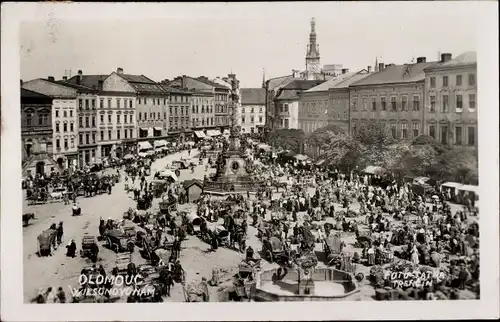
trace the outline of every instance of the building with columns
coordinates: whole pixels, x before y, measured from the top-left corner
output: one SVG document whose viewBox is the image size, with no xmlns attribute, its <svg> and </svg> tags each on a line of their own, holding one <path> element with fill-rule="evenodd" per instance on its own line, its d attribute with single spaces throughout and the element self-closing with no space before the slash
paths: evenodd
<svg viewBox="0 0 500 322">
<path fill-rule="evenodd" d="M 440 61 L 424 69 L 425 75 L 425 94 L 424 123 L 425 133 L 433 137 L 438 141 L 444 144 L 448 144 L 458 148 L 477 149 L 477 133 L 477 58 L 476 52 L 466 52 L 454 58 L 448 53 L 442 54 Z"/>
</svg>

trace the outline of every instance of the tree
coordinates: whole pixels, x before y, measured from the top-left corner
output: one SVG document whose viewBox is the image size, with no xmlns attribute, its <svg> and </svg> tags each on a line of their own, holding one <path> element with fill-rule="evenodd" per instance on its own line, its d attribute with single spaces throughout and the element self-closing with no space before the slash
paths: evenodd
<svg viewBox="0 0 500 322">
<path fill-rule="evenodd" d="M 268 136 L 268 141 L 269 145 L 280 147 L 284 149 L 293 151 L 299 153 L 301 149 L 304 142 L 305 138 L 304 132 L 302 130 L 294 129 L 281 129 L 270 132 Z"/>
<path fill-rule="evenodd" d="M 343 168 L 349 171 L 355 167 L 361 154 L 362 146 L 351 135 L 345 134 L 331 134 L 329 143 L 327 147 L 325 147 L 326 152 L 324 156 L 327 163 L 338 167 Z"/>
<path fill-rule="evenodd" d="M 444 179 L 455 181 L 462 183 L 477 184 L 478 180 L 478 163 L 477 154 L 471 151 L 455 150 L 451 150 L 442 154 L 441 157 L 440 164 L 442 168 L 442 175 Z"/>
<path fill-rule="evenodd" d="M 388 128 L 384 123 L 375 121 L 376 122 L 369 122 L 364 126 L 361 127 L 354 136 L 355 139 L 365 146 L 370 147 L 385 148 L 394 143 L 395 141 L 392 136 Z"/>
<path fill-rule="evenodd" d="M 332 124 L 318 129 L 313 132 L 307 137 L 306 142 L 310 146 L 319 148 L 321 152 L 319 153 L 321 154 L 329 148 L 330 143 L 332 143 L 332 137 L 338 134 L 346 133 L 346 131 L 342 128 L 337 125 Z"/>
</svg>

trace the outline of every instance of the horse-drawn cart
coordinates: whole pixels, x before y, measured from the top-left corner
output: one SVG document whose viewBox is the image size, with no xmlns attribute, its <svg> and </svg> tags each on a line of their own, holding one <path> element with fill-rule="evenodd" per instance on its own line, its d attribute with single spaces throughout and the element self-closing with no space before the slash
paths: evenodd
<svg viewBox="0 0 500 322">
<path fill-rule="evenodd" d="M 106 230 L 103 235 L 103 238 L 106 242 L 106 246 L 110 249 L 116 252 L 123 252 L 127 251 L 132 253 L 134 249 L 134 243 L 129 236 L 122 231 L 118 229 L 111 230 Z"/>
<path fill-rule="evenodd" d="M 56 247 L 56 230 L 54 229 L 48 229 L 44 231 L 37 237 L 38 245 L 38 252 L 39 256 L 49 256 Z"/>
<path fill-rule="evenodd" d="M 131 254 L 118 254 L 115 262 L 115 266 L 112 271 L 113 275 L 132 275 L 136 273 L 136 267 L 134 263 L 132 262 L 132 258 Z"/>
<path fill-rule="evenodd" d="M 82 248 L 80 251 L 80 256 L 82 257 L 86 257 L 90 258 L 98 254 L 93 254 L 93 252 L 97 243 L 95 236 L 94 236 L 87 235 L 82 238 Z"/>
</svg>

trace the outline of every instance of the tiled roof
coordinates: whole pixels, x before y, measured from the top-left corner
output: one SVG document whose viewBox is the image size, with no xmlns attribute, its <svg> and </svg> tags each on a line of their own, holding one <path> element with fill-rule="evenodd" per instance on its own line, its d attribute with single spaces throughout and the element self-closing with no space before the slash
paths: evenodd
<svg viewBox="0 0 500 322">
<path fill-rule="evenodd" d="M 273 90 L 277 89 L 277 87 L 283 86 L 287 84 L 294 79 L 292 75 L 288 75 L 286 76 L 274 78 L 268 80 L 268 90 Z"/>
<path fill-rule="evenodd" d="M 82 75 L 82 78 L 79 84 L 90 88 L 97 89 L 99 88 L 99 81 L 103 81 L 110 75 Z M 77 79 L 78 75 L 75 75 L 67 80 L 68 83 L 77 84 Z"/>
<path fill-rule="evenodd" d="M 52 98 L 46 95 L 36 92 L 22 88 L 21 89 L 21 97 L 24 98 L 28 98 L 43 99 L 52 100 Z"/>
<path fill-rule="evenodd" d="M 345 88 L 349 87 L 350 85 L 356 82 L 361 80 L 370 75 L 374 73 L 369 73 L 365 72 L 361 73 L 362 72 L 358 72 L 350 77 L 341 81 L 333 86 L 332 89 L 336 89 Z"/>
<path fill-rule="evenodd" d="M 241 88 L 240 91 L 241 100 L 241 104 L 253 104 L 264 105 L 266 102 L 266 92 L 264 88 Z"/>
<path fill-rule="evenodd" d="M 158 93 L 164 93 L 165 91 L 163 87 L 161 85 L 153 83 L 146 83 L 148 84 L 142 83 L 129 83 L 137 92 L 141 92 Z"/>
<path fill-rule="evenodd" d="M 300 90 L 304 91 L 316 86 L 325 82 L 324 80 L 307 80 L 295 79 L 289 83 L 285 86 L 282 88 L 285 90 L 289 89 Z"/>
<path fill-rule="evenodd" d="M 218 89 L 223 89 L 228 90 L 228 88 L 222 85 L 215 82 L 211 81 L 207 79 L 193 78 L 194 79 L 201 82 L 214 87 Z"/>
<path fill-rule="evenodd" d="M 302 92 L 299 90 L 282 90 L 280 94 L 276 97 L 276 99 L 289 100 L 296 100 L 299 98 L 298 93 Z"/>
<path fill-rule="evenodd" d="M 425 69 L 425 70 L 429 70 L 443 68 L 449 68 L 461 66 L 472 65 L 477 63 L 477 53 L 474 51 L 470 51 L 461 54 L 455 58 L 443 63 L 439 62 L 437 62 L 426 68 Z"/>
<path fill-rule="evenodd" d="M 418 63 L 412 64 L 396 65 L 385 67 L 382 71 L 376 72 L 350 85 L 352 86 L 375 85 L 391 84 L 400 83 L 409 83 L 414 82 L 421 81 L 425 79 L 425 74 L 423 69 L 436 63 L 434 62 L 430 62 L 426 63 Z"/>
<path fill-rule="evenodd" d="M 168 93 L 188 94 L 192 94 L 191 92 L 182 90 L 182 89 L 177 88 L 162 84 L 159 84 L 159 86 L 161 86 L 163 90 L 164 91 Z"/>
<path fill-rule="evenodd" d="M 139 75 L 123 74 L 118 74 L 118 75 L 126 80 L 131 83 L 138 83 L 155 84 L 155 82 L 147 77 L 143 75 Z"/>
<path fill-rule="evenodd" d="M 95 91 L 95 89 L 86 86 L 74 84 L 67 81 L 62 80 L 58 81 L 51 81 L 47 80 L 47 81 L 58 84 L 66 86 L 82 91 Z"/>
<path fill-rule="evenodd" d="M 310 89 L 305 91 L 305 93 L 314 92 L 324 91 L 328 91 L 328 89 L 332 88 L 337 85 L 354 76 L 357 73 L 351 72 L 350 73 L 342 74 L 327 81 L 321 84 Z"/>
</svg>

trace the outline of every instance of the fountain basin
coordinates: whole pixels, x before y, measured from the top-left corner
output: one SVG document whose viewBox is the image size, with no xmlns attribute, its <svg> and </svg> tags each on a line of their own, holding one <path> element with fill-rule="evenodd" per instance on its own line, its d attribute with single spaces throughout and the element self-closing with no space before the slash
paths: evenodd
<svg viewBox="0 0 500 322">
<path fill-rule="evenodd" d="M 311 282 L 312 294 L 300 295 L 298 293 L 299 286 L 298 279 L 298 273 L 297 269 L 290 269 L 282 279 L 273 282 L 273 275 L 277 274 L 278 268 L 266 270 L 258 273 L 256 277 L 256 283 L 253 297 L 255 301 L 331 301 L 342 300 L 360 291 L 353 275 L 347 272 L 331 268 L 317 268 L 313 269 Z"/>
</svg>

